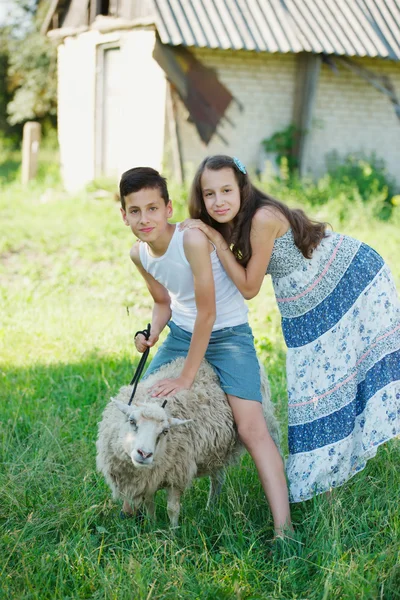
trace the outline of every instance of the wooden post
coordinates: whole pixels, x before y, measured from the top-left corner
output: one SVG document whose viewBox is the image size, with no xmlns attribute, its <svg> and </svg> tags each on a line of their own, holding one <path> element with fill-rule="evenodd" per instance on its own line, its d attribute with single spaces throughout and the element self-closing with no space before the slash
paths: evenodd
<svg viewBox="0 0 400 600">
<path fill-rule="evenodd" d="M 173 162 L 173 171 L 176 181 L 181 185 L 184 181 L 184 170 L 182 160 L 181 143 L 176 115 L 176 104 L 171 85 L 168 81 L 167 84 L 167 117 L 169 125 L 169 133 L 171 142 L 171 146 Z"/>
<path fill-rule="evenodd" d="M 306 156 L 306 148 L 310 132 L 321 65 L 321 59 L 319 55 L 304 52 L 297 55 L 297 66 L 295 99 L 293 109 L 293 123 L 296 129 L 295 134 L 296 143 L 292 152 L 297 159 L 299 173 L 302 177 L 305 167 L 304 160 Z"/>
<path fill-rule="evenodd" d="M 29 181 L 35 177 L 37 172 L 38 155 L 41 133 L 41 125 L 37 122 L 26 122 L 23 129 L 22 161 L 22 184 L 27 185 Z"/>
</svg>

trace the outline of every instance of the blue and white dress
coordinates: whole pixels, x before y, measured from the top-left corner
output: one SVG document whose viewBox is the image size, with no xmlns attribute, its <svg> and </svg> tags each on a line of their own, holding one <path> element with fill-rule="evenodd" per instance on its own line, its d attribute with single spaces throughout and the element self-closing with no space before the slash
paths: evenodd
<svg viewBox="0 0 400 600">
<path fill-rule="evenodd" d="M 306 259 L 294 243 L 293 234 L 290 229 L 286 234 L 276 240 L 267 273 L 271 274 L 275 293 L 282 318 L 282 328 L 287 347 L 287 369 L 289 437 L 289 456 L 286 465 L 291 502 L 298 502 L 341 485 L 365 467 L 367 460 L 375 455 L 379 445 L 400 434 L 400 303 L 390 271 L 379 254 L 367 245 L 350 237 L 330 232 L 314 251 L 311 259 Z"/>
</svg>

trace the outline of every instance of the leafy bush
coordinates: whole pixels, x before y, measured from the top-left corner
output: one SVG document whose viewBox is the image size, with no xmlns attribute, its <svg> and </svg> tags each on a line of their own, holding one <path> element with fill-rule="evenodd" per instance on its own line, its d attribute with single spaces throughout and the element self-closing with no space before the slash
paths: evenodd
<svg viewBox="0 0 400 600">
<path fill-rule="evenodd" d="M 316 181 L 310 177 L 301 178 L 295 173 L 291 173 L 286 159 L 281 159 L 280 172 L 278 176 L 262 178 L 260 187 L 286 202 L 293 202 L 298 205 L 309 206 L 314 209 L 332 202 L 334 211 L 340 221 L 345 220 L 351 206 L 365 214 L 385 220 L 390 218 L 396 205 L 395 184 L 392 178 L 388 175 L 383 162 L 374 155 L 367 157 L 361 154 L 351 154 L 342 159 L 336 153 L 332 153 L 327 157 L 328 169 L 326 174 Z"/>
<path fill-rule="evenodd" d="M 369 201 L 379 197 L 381 200 L 381 206 L 377 216 L 384 218 L 388 218 L 392 211 L 393 206 L 392 201 L 395 191 L 395 183 L 388 173 L 383 160 L 378 158 L 375 154 L 367 157 L 361 153 L 349 154 L 342 161 L 337 153 L 330 153 L 327 157 L 328 174 L 330 174 L 332 181 L 342 184 L 356 186 L 359 193 L 363 201 Z"/>
<path fill-rule="evenodd" d="M 269 138 L 264 139 L 261 143 L 265 151 L 269 153 L 276 153 L 276 162 L 279 167 L 284 159 L 286 162 L 289 173 L 293 173 L 298 166 L 297 158 L 293 155 L 293 150 L 295 143 L 296 136 L 298 131 L 294 124 L 290 124 L 289 126 L 282 130 L 275 133 Z"/>
</svg>

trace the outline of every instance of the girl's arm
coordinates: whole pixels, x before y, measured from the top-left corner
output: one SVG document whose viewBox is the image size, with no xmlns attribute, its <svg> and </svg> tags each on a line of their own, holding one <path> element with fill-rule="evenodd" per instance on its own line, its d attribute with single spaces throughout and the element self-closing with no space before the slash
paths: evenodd
<svg viewBox="0 0 400 600">
<path fill-rule="evenodd" d="M 190 389 L 207 349 L 216 315 L 215 292 L 210 252 L 210 245 L 205 235 L 199 231 L 195 229 L 184 234 L 184 246 L 185 254 L 193 273 L 194 286 L 197 314 L 189 350 L 180 376 L 175 379 L 162 380 L 153 386 L 153 396 L 163 396 L 172 395 L 183 389 Z"/>
<path fill-rule="evenodd" d="M 249 300 L 256 296 L 261 287 L 271 256 L 275 239 L 282 234 L 283 221 L 268 210 L 260 209 L 253 216 L 250 237 L 252 256 L 246 268 L 239 264 L 236 260 L 227 243 L 219 232 L 198 220 L 191 220 L 184 223 L 188 228 L 197 227 L 203 231 L 215 245 L 220 260 L 228 274 L 245 299 Z"/>
<path fill-rule="evenodd" d="M 135 339 L 135 345 L 138 351 L 142 353 L 149 347 L 154 346 L 157 342 L 161 333 L 170 319 L 171 315 L 170 300 L 169 294 L 165 287 L 154 279 L 142 266 L 139 254 L 139 242 L 132 247 L 130 254 L 131 259 L 144 279 L 154 302 L 152 314 L 151 329 L 150 337 L 147 341 L 141 333 Z"/>
</svg>

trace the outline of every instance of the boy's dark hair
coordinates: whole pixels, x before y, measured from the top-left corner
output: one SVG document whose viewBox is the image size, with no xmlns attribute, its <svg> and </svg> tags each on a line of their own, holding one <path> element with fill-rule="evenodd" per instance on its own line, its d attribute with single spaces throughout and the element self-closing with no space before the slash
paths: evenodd
<svg viewBox="0 0 400 600">
<path fill-rule="evenodd" d="M 166 178 L 160 175 L 159 172 L 152 168 L 148 167 L 136 167 L 127 171 L 122 174 L 119 186 L 121 205 L 124 211 L 126 209 L 125 198 L 128 195 L 133 192 L 137 192 L 143 189 L 158 189 L 166 205 L 169 203 L 169 197 Z"/>
</svg>

